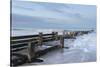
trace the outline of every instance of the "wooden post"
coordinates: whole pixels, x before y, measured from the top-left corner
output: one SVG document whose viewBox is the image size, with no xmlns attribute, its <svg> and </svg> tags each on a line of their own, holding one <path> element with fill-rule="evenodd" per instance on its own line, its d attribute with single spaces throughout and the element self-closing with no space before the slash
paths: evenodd
<svg viewBox="0 0 100 67">
<path fill-rule="evenodd" d="M 52 32 L 52 37 L 54 40 L 58 40 L 58 32 Z"/>
<path fill-rule="evenodd" d="M 55 40 L 58 40 L 58 32 L 55 32 Z"/>
<path fill-rule="evenodd" d="M 61 48 L 64 48 L 64 38 L 62 34 L 60 37 L 60 40 Z"/>
<path fill-rule="evenodd" d="M 73 30 L 72 34 L 72 38 L 76 37 L 73 35 L 75 34 Z"/>
<path fill-rule="evenodd" d="M 52 32 L 52 39 L 55 40 L 55 32 Z"/>
<path fill-rule="evenodd" d="M 66 34 L 66 30 L 63 31 L 63 35 L 65 38 Z"/>
<path fill-rule="evenodd" d="M 39 45 L 42 46 L 43 38 L 42 37 L 43 33 L 41 32 L 39 32 Z"/>
<path fill-rule="evenodd" d="M 34 48 L 32 48 L 36 46 L 32 46 L 31 42 L 29 42 L 28 45 L 28 61 L 31 62 L 32 60 L 33 57 L 34 59 L 35 53 Z"/>
</svg>

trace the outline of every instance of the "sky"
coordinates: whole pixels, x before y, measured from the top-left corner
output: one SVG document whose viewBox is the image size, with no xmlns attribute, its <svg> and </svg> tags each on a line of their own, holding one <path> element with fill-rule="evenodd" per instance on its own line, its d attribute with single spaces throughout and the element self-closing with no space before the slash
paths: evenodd
<svg viewBox="0 0 100 67">
<path fill-rule="evenodd" d="M 38 28 L 43 29 L 41 28 L 46 29 L 92 29 L 96 28 L 96 6 L 94 5 L 88 5 L 72 4 L 56 3 L 41 2 L 25 1 L 12 0 L 12 9 L 11 13 L 12 17 L 12 28 Z"/>
</svg>

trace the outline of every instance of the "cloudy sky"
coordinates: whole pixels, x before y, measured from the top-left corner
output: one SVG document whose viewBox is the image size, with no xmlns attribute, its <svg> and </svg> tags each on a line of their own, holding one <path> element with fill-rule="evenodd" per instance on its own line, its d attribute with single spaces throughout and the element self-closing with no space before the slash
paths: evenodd
<svg viewBox="0 0 100 67">
<path fill-rule="evenodd" d="M 69 4 L 53 3 L 38 2 L 24 1 L 12 0 L 12 13 L 11 11 L 12 17 L 12 26 L 16 28 L 39 28 L 54 29 L 89 29 L 93 28 L 92 29 L 96 27 L 96 6 L 94 5 L 85 5 Z"/>
</svg>

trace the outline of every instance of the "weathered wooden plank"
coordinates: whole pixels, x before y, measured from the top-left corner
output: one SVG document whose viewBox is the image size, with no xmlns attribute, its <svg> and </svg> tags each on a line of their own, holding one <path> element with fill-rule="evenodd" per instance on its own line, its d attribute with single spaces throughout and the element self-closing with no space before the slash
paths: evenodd
<svg viewBox="0 0 100 67">
<path fill-rule="evenodd" d="M 11 45 L 11 49 L 15 48 L 24 47 L 22 46 L 27 46 L 27 44 L 18 44 L 14 45 Z"/>
<path fill-rule="evenodd" d="M 9 43 L 13 44 L 24 43 L 32 42 L 33 43 L 37 43 L 39 41 L 35 39 L 30 39 L 28 40 L 13 40 Z"/>
<path fill-rule="evenodd" d="M 38 35 L 29 35 L 19 36 L 15 36 L 11 37 L 10 36 L 11 40 L 20 39 L 30 38 L 34 37 L 38 37 L 40 35 L 36 34 Z M 52 33 L 48 34 L 44 34 L 41 36 L 45 36 L 54 35 Z"/>
<path fill-rule="evenodd" d="M 20 39 L 30 38 L 34 37 L 38 37 L 40 35 L 36 34 L 38 35 L 29 35 L 19 36 L 15 36 L 11 37 L 10 36 L 11 40 Z"/>
<path fill-rule="evenodd" d="M 11 52 L 15 52 L 20 51 L 24 49 L 27 49 L 28 46 L 22 46 L 24 47 L 15 48 L 11 49 Z"/>
</svg>

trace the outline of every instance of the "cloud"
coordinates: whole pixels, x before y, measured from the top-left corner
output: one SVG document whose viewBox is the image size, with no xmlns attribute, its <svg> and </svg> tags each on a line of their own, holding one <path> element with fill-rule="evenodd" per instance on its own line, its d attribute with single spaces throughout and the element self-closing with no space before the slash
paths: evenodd
<svg viewBox="0 0 100 67">
<path fill-rule="evenodd" d="M 42 23 L 41 26 L 41 27 L 46 26 L 44 27 L 49 27 L 46 25 L 50 25 L 49 28 L 50 26 L 53 27 L 55 26 L 51 26 L 54 24 L 56 26 L 57 24 L 60 28 L 60 25 L 63 25 L 61 26 L 62 28 L 66 27 L 66 29 L 69 24 L 72 27 L 77 27 L 81 26 L 81 28 L 83 23 L 83 25 L 85 24 L 86 26 L 86 23 L 88 27 L 90 23 L 92 28 L 94 26 L 93 23 L 95 24 L 96 22 L 96 11 L 94 6 L 77 5 L 69 4 L 65 4 L 51 3 L 35 2 L 18 1 L 17 1 L 13 1 L 12 8 L 12 14 L 21 15 L 17 17 L 17 16 L 13 18 L 13 22 L 17 22 L 15 23 L 20 25 L 22 22 L 22 24 L 26 24 L 26 25 L 30 23 L 31 26 L 33 23 L 33 26 L 37 25 L 38 23 Z M 21 23 L 18 23 L 19 22 Z"/>
</svg>

